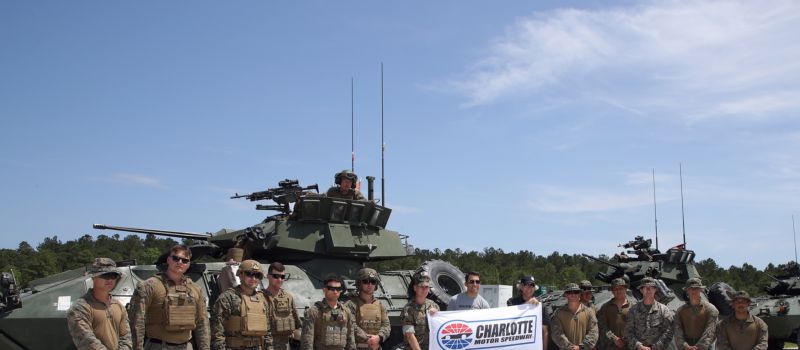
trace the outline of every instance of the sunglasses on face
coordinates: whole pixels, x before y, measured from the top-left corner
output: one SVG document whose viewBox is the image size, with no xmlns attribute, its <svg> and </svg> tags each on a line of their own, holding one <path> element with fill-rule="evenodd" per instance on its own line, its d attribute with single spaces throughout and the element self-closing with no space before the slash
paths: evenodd
<svg viewBox="0 0 800 350">
<path fill-rule="evenodd" d="M 377 285 L 377 280 L 371 279 L 364 279 L 360 281 L 362 282 L 360 283 L 364 284 L 368 284 Z"/>
<path fill-rule="evenodd" d="M 339 286 L 340 287 L 335 287 L 326 285 L 326 289 L 332 292 L 341 292 L 345 289 L 343 287 Z"/>
<path fill-rule="evenodd" d="M 470 284 L 474 284 L 478 285 L 482 283 L 481 282 L 480 280 L 470 280 L 466 283 Z"/>
<path fill-rule="evenodd" d="M 289 277 L 285 274 L 279 274 L 273 273 L 268 276 L 270 276 L 275 279 L 280 279 L 284 280 L 288 278 Z"/>
<path fill-rule="evenodd" d="M 190 259 L 186 258 L 182 258 L 174 255 L 171 256 L 172 261 L 177 263 L 178 262 L 185 264 L 189 264 L 190 263 Z"/>
<path fill-rule="evenodd" d="M 259 280 L 263 278 L 263 274 L 256 272 L 247 271 L 242 273 L 247 277 L 259 279 Z"/>
<path fill-rule="evenodd" d="M 535 287 L 535 284 L 533 283 L 523 283 L 525 284 L 521 284 L 525 287 Z"/>
<path fill-rule="evenodd" d="M 117 273 L 109 272 L 111 273 L 105 273 L 101 275 L 97 276 L 100 278 L 106 280 L 114 280 L 120 277 L 119 276 Z"/>
</svg>

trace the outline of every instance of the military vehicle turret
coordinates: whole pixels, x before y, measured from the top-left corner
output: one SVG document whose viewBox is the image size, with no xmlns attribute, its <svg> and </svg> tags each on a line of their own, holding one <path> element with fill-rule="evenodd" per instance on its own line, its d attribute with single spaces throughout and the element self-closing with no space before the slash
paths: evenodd
<svg viewBox="0 0 800 350">
<path fill-rule="evenodd" d="M 244 198 L 251 201 L 271 200 L 275 204 L 257 205 L 255 209 L 278 211 L 255 225 L 235 230 L 225 229 L 205 234 L 101 225 L 93 225 L 97 228 L 190 239 L 199 243 L 191 245 L 193 262 L 187 274 L 207 293 L 209 304 L 214 302 L 219 294 L 218 279 L 226 263 L 220 260 L 230 248 L 243 248 L 245 259 L 255 259 L 265 263 L 279 261 L 283 263 L 289 276 L 282 286 L 293 294 L 299 313 L 303 316 L 304 309 L 322 298 L 322 281 L 330 274 L 343 276 L 347 290 L 354 291 L 356 273 L 367 262 L 401 258 L 410 255 L 409 247 L 405 242 L 408 237 L 386 228 L 392 209 L 374 203 L 372 196 L 372 178 L 368 177 L 370 198 L 364 201 L 334 198 L 318 194 L 318 185 L 302 187 L 297 180 L 287 179 L 279 182 L 278 187 L 243 195 L 236 194 L 231 198 Z M 32 282 L 32 292 L 17 299 L 18 293 L 8 294 L 9 290 L 17 290 L 12 278 L 3 274 L 0 283 L 14 287 L 0 289 L 0 324 L 0 349 L 74 349 L 66 327 L 66 310 L 74 300 L 84 294 L 91 285 L 91 280 L 84 275 L 85 269 L 77 269 Z M 416 270 L 387 271 L 380 274 L 380 283 L 375 295 L 387 308 L 392 326 L 392 337 L 383 345 L 387 348 L 403 340 L 400 330 L 400 312 L 407 301 L 412 276 L 422 270 L 430 275 L 432 284 L 431 299 L 444 304 L 450 296 L 464 291 L 463 283 L 464 275 L 455 267 L 443 261 L 427 261 Z M 165 254 L 154 265 L 142 265 L 135 262 L 121 262 L 122 277 L 111 294 L 127 305 L 137 284 L 163 269 Z"/>
<path fill-rule="evenodd" d="M 754 297 L 750 312 L 760 317 L 767 323 L 769 330 L 769 349 L 781 349 L 785 342 L 800 343 L 800 267 L 797 263 L 792 261 L 784 267 L 784 274 L 777 276 L 770 276 L 774 281 L 763 289 L 768 295 Z"/>
</svg>

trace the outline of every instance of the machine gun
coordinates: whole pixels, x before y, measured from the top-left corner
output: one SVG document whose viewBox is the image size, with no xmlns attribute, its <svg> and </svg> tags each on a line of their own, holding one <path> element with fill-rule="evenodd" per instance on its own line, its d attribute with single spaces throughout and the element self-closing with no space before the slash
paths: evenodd
<svg viewBox="0 0 800 350">
<path fill-rule="evenodd" d="M 22 307 L 22 303 L 20 297 L 20 293 L 12 268 L 11 272 L 4 272 L 0 273 L 0 312 L 5 312 L 14 309 Z"/>
<path fill-rule="evenodd" d="M 644 239 L 643 236 L 635 236 L 634 240 L 628 242 L 620 245 L 620 247 L 628 249 L 626 253 L 638 255 L 636 260 L 647 261 L 653 261 L 654 256 L 660 253 L 657 249 L 651 248 L 652 243 L 652 239 Z M 628 257 L 627 255 L 623 254 L 619 257 Z"/>
<path fill-rule="evenodd" d="M 231 199 L 244 198 L 250 201 L 272 200 L 278 205 L 256 205 L 256 210 L 272 210 L 279 211 L 287 215 L 290 213 L 289 204 L 295 202 L 308 191 L 313 190 L 319 193 L 319 186 L 315 184 L 305 187 L 300 186 L 298 180 L 294 179 L 285 179 L 278 182 L 278 187 L 242 195 L 236 194 L 230 197 Z"/>
</svg>

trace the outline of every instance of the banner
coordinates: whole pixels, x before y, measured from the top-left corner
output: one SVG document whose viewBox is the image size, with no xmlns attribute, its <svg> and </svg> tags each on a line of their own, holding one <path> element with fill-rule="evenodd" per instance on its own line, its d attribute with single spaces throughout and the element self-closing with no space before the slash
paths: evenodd
<svg viewBox="0 0 800 350">
<path fill-rule="evenodd" d="M 452 350 L 485 349 L 491 348 L 542 350 L 541 329 L 541 305 L 524 304 L 516 306 L 477 310 L 453 311 L 441 311 L 429 316 L 429 349 Z"/>
</svg>

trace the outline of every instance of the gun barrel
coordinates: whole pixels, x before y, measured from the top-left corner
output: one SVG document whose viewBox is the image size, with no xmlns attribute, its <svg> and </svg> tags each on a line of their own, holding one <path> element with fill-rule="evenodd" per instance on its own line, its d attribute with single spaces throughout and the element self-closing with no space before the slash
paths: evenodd
<svg viewBox="0 0 800 350">
<path fill-rule="evenodd" d="M 621 269 L 621 266 L 605 261 L 590 255 L 586 254 L 583 254 L 581 255 L 587 258 L 600 263 L 616 269 Z"/>
<path fill-rule="evenodd" d="M 93 229 L 104 230 L 110 230 L 148 234 L 153 234 L 159 236 L 163 236 L 208 241 L 212 235 L 208 233 L 203 234 L 188 232 L 146 229 L 114 226 L 110 226 L 102 224 L 93 224 Z"/>
</svg>

